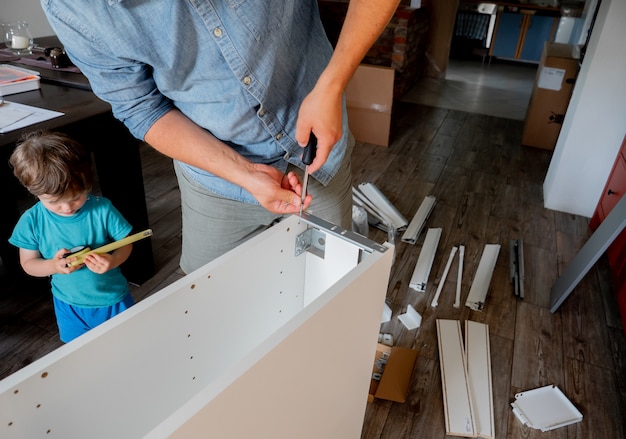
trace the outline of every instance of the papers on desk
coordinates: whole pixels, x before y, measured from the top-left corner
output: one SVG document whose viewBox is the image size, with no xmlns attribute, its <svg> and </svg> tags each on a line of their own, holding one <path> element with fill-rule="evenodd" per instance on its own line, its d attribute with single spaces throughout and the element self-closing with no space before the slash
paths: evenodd
<svg viewBox="0 0 626 439">
<path fill-rule="evenodd" d="M 4 101 L 0 106 L 0 133 L 4 134 L 8 132 L 51 119 L 61 116 L 65 113 L 63 113 L 12 102 Z"/>
</svg>

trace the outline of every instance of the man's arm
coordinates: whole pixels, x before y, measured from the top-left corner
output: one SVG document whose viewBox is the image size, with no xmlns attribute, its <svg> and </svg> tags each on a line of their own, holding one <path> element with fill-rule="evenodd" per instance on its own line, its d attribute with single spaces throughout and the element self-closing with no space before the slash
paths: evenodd
<svg viewBox="0 0 626 439">
<path fill-rule="evenodd" d="M 342 136 L 342 97 L 346 86 L 369 49 L 380 35 L 397 9 L 400 0 L 351 0 L 348 9 L 346 17 L 332 57 L 328 65 L 318 80 L 314 88 L 301 104 L 296 131 L 296 139 L 300 145 L 306 145 L 310 131 L 314 132 L 318 139 L 318 148 L 316 158 L 309 168 L 310 172 L 314 172 L 321 167 L 328 157 L 333 146 Z"/>
<path fill-rule="evenodd" d="M 145 141 L 162 153 L 177 160 L 202 169 L 236 184 L 250 192 L 261 205 L 272 212 L 282 214 L 299 213 L 301 186 L 298 176 L 291 172 L 287 176 L 274 167 L 252 163 L 208 132 L 197 125 L 177 110 L 171 110 L 155 122 L 145 135 Z M 309 206 L 311 199 L 310 195 L 305 202 L 305 207 Z"/>
</svg>

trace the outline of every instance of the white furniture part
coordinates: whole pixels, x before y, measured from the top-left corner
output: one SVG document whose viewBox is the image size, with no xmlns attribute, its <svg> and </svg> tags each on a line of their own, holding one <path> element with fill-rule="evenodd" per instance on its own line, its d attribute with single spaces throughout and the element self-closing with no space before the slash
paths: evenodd
<svg viewBox="0 0 626 439">
<path fill-rule="evenodd" d="M 458 249 L 455 245 L 451 251 L 446 265 L 434 297 L 431 303 L 431 307 L 437 307 L 439 298 L 443 288 L 445 282 L 454 257 Z"/>
<path fill-rule="evenodd" d="M 417 329 L 421 324 L 422 318 L 420 314 L 409 304 L 407 307 L 407 312 L 403 314 L 398 315 L 398 318 L 408 330 Z"/>
<path fill-rule="evenodd" d="M 550 385 L 518 393 L 515 396 L 515 401 L 511 403 L 513 412 L 520 422 L 531 428 L 540 430 L 544 432 L 576 423 L 582 421 L 583 415 L 556 385 Z"/>
<path fill-rule="evenodd" d="M 442 387 L 446 434 L 451 435 L 474 437 L 476 431 L 466 365 L 460 322 L 456 320 L 436 319 Z"/>
<path fill-rule="evenodd" d="M 465 247 L 464 245 L 459 245 L 459 261 L 457 275 L 456 293 L 455 300 L 453 307 L 458 308 L 460 307 L 460 303 L 462 283 L 463 268 Z"/>
<path fill-rule="evenodd" d="M 425 292 L 429 275 L 432 268 L 438 245 L 442 232 L 442 228 L 429 228 L 427 233 L 409 284 L 409 287 L 419 292 Z"/>
<path fill-rule="evenodd" d="M 293 215 L 219 258 L 142 301 L 125 312 L 0 381 L 0 438 L 172 438 L 205 437 L 234 438 L 359 438 L 368 395 L 370 377 L 393 252 L 389 245 L 378 245 L 354 233 L 304 214 L 302 218 Z"/>
<path fill-rule="evenodd" d="M 477 322 L 465 320 L 465 356 L 467 365 L 468 379 L 473 410 L 474 420 L 477 436 L 490 439 L 495 437 L 495 423 L 492 381 L 489 330 L 488 325 Z"/>
<path fill-rule="evenodd" d="M 485 244 L 480 261 L 466 301 L 466 306 L 476 311 L 482 311 L 485 303 L 491 280 L 495 267 L 500 249 L 500 244 Z"/>
<path fill-rule="evenodd" d="M 358 188 L 365 197 L 374 205 L 376 210 L 381 213 L 381 217 L 392 222 L 385 225 L 393 227 L 396 230 L 405 230 L 408 224 L 408 221 L 377 187 L 372 183 L 366 182 L 358 184 Z"/>
<path fill-rule="evenodd" d="M 413 218 L 409 224 L 401 238 L 402 241 L 411 244 L 415 244 L 429 216 L 433 209 L 436 202 L 436 198 L 432 196 L 426 196 L 420 205 Z"/>
</svg>

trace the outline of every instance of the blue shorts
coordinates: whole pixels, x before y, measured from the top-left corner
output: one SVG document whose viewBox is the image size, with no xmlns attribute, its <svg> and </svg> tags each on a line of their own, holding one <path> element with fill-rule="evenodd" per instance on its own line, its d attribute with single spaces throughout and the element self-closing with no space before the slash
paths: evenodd
<svg viewBox="0 0 626 439">
<path fill-rule="evenodd" d="M 57 323 L 61 341 L 66 343 L 74 339 L 129 308 L 135 303 L 129 292 L 120 302 L 110 306 L 90 308 L 74 306 L 60 300 L 53 296 L 53 300 Z"/>
</svg>

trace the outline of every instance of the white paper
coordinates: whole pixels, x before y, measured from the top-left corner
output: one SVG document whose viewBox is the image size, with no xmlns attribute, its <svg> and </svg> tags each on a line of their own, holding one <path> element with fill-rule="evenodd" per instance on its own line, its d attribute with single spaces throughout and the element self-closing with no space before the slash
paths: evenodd
<svg viewBox="0 0 626 439">
<path fill-rule="evenodd" d="M 12 102 L 5 101 L 0 106 L 0 133 L 5 133 L 31 125 L 51 119 L 64 115 L 64 113 L 54 111 L 26 105 Z"/>
<path fill-rule="evenodd" d="M 563 69 L 554 68 L 550 67 L 543 67 L 541 70 L 538 81 L 538 88 L 549 89 L 549 90 L 560 91 L 564 77 L 566 71 Z"/>
<path fill-rule="evenodd" d="M 33 111 L 28 111 L 17 109 L 9 109 L 7 105 L 3 104 L 4 105 L 0 105 L 0 130 L 14 123 L 31 115 Z"/>
</svg>

